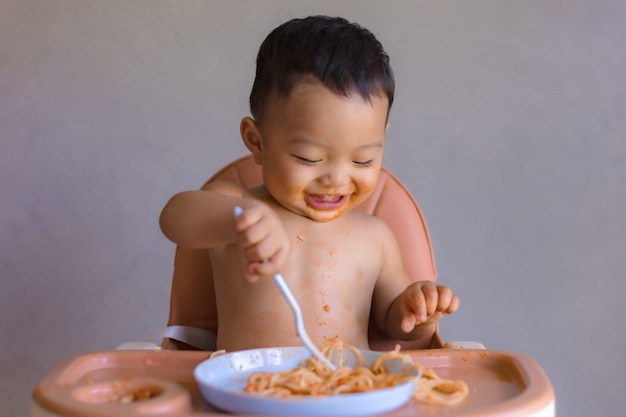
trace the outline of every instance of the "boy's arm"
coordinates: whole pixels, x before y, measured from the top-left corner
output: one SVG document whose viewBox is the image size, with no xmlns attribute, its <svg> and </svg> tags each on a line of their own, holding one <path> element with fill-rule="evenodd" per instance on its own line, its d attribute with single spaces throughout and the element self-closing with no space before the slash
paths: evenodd
<svg viewBox="0 0 626 417">
<path fill-rule="evenodd" d="M 256 199 L 244 189 L 235 184 L 215 181 L 196 191 L 188 191 L 177 194 L 170 199 L 162 211 L 160 218 L 160 226 L 165 236 L 180 246 L 192 249 L 205 249 L 236 242 L 242 248 L 244 257 L 248 263 L 245 276 L 249 281 L 256 281 L 260 276 L 273 275 L 284 269 L 288 259 L 290 244 L 278 215 L 267 205 Z M 237 205 L 243 209 L 243 214 L 235 220 L 234 209 Z"/>
<path fill-rule="evenodd" d="M 224 182 L 214 182 L 207 185 L 200 190 L 186 191 L 174 195 L 165 205 L 160 216 L 160 227 L 165 236 L 178 245 L 193 249 L 204 249 L 236 241 L 235 221 L 233 215 L 233 208 L 238 205 L 245 208 L 249 201 L 244 198 L 246 191 L 237 185 Z"/>
<path fill-rule="evenodd" d="M 375 288 L 372 306 L 374 317 L 380 327 L 392 338 L 402 340 L 415 340 L 423 338 L 431 338 L 435 332 L 438 320 L 445 315 L 452 313 L 458 309 L 459 301 L 449 288 L 430 281 L 420 281 L 414 282 L 406 273 L 402 265 L 401 253 L 397 242 L 391 231 L 387 230 L 383 235 L 384 249 L 384 259 L 380 276 Z"/>
</svg>

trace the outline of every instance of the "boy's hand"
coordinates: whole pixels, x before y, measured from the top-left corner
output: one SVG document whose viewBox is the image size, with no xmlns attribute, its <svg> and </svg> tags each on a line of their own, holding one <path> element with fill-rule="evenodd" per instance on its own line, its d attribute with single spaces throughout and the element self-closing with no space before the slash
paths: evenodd
<svg viewBox="0 0 626 417">
<path fill-rule="evenodd" d="M 418 325 L 435 323 L 442 317 L 453 313 L 458 309 L 460 302 L 459 298 L 453 293 L 451 289 L 445 286 L 437 284 L 431 281 L 415 282 L 408 286 L 401 296 L 401 330 L 406 333 L 410 333 Z"/>
<path fill-rule="evenodd" d="M 235 229 L 238 235 L 238 242 L 242 246 L 244 255 L 248 262 L 246 273 L 246 279 L 252 282 L 256 281 L 261 276 L 272 276 L 282 271 L 285 267 L 290 249 L 290 243 L 281 221 L 277 214 L 265 204 L 259 203 L 247 207 L 235 220 Z"/>
</svg>

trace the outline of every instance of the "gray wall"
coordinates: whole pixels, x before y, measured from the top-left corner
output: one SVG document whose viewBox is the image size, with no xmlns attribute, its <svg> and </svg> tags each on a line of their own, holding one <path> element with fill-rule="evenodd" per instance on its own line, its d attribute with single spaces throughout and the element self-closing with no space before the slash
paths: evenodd
<svg viewBox="0 0 626 417">
<path fill-rule="evenodd" d="M 421 203 L 430 227 L 441 281 L 453 287 L 463 300 L 460 312 L 441 321 L 444 339 L 482 341 L 487 347 L 529 354 L 544 368 L 556 388 L 559 416 L 620 415 L 626 407 L 623 385 L 626 369 L 623 301 L 626 295 L 626 53 L 625 2 L 600 0 L 354 1 L 142 1 L 0 0 L 0 335 L 0 415 L 27 415 L 31 387 L 56 361 L 71 354 L 114 348 L 122 342 L 142 340 L 165 325 L 174 246 L 161 235 L 156 221 L 163 203 L 175 192 L 199 186 L 211 172 L 245 151 L 238 137 L 238 122 L 247 112 L 247 98 L 252 82 L 256 49 L 268 31 L 288 18 L 316 13 L 339 14 L 361 23 L 375 32 L 391 54 L 399 91 L 392 113 L 385 161 L 406 183 Z"/>
</svg>

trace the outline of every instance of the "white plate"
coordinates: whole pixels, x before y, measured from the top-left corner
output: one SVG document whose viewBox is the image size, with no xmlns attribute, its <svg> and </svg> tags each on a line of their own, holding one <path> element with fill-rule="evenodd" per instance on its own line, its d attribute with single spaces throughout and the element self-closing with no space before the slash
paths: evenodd
<svg viewBox="0 0 626 417">
<path fill-rule="evenodd" d="M 363 393 L 343 394 L 333 396 L 278 398 L 257 396 L 244 391 L 249 375 L 254 372 L 281 371 L 296 367 L 301 360 L 310 356 L 310 352 L 305 347 L 283 347 L 246 350 L 224 354 L 204 361 L 195 368 L 194 375 L 206 400 L 220 409 L 234 413 L 267 415 L 336 416 L 342 417 L 372 415 L 389 411 L 399 407 L 406 403 L 413 394 L 415 386 L 412 381 L 390 388 Z M 381 353 L 370 351 L 362 351 L 365 366 L 371 365 Z M 349 367 L 355 365 L 348 363 Z"/>
</svg>

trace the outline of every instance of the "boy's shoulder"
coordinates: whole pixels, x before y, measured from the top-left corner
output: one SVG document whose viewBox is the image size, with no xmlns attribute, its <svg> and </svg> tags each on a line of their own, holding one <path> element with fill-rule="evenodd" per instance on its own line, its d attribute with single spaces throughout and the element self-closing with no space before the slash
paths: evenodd
<svg viewBox="0 0 626 417">
<path fill-rule="evenodd" d="M 241 185 L 231 181 L 221 180 L 214 180 L 203 185 L 202 190 L 215 192 L 232 195 L 241 196 L 244 190 L 244 189 Z"/>
<path fill-rule="evenodd" d="M 384 220 L 372 214 L 365 213 L 359 210 L 353 209 L 348 212 L 350 221 L 353 222 L 353 227 L 362 227 L 369 231 L 374 232 L 378 234 L 388 234 L 393 235 L 392 230 Z"/>
<path fill-rule="evenodd" d="M 246 189 L 240 184 L 235 182 L 224 180 L 216 180 L 204 184 L 201 190 L 215 192 L 236 197 L 259 199 L 263 199 L 260 194 L 263 192 L 258 189 L 263 187 L 258 187 L 254 189 Z"/>
<path fill-rule="evenodd" d="M 204 185 L 200 190 L 213 192 L 238 198 L 256 200 L 265 204 L 276 210 L 279 208 L 278 204 L 271 195 L 267 189 L 263 184 L 249 189 L 244 187 L 239 183 L 226 180 L 215 180 Z"/>
</svg>

